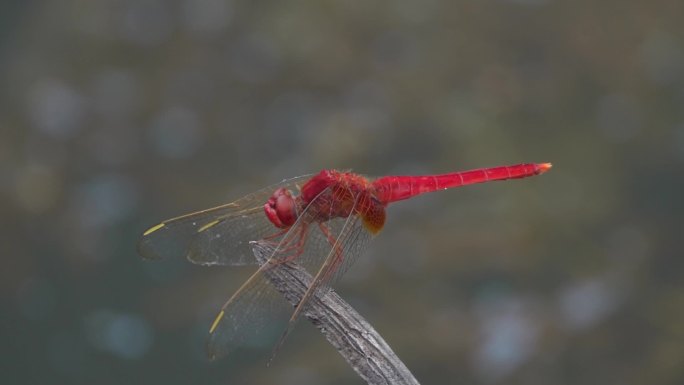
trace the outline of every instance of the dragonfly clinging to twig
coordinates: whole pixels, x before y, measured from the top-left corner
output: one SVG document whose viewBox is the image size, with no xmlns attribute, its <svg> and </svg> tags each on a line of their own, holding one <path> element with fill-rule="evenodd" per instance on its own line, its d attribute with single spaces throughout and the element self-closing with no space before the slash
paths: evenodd
<svg viewBox="0 0 684 385">
<path fill-rule="evenodd" d="M 224 304 L 210 328 L 208 351 L 211 358 L 219 357 L 243 343 L 247 339 L 261 333 L 272 317 L 270 304 L 282 300 L 269 283 L 264 271 L 280 264 L 293 261 L 307 268 L 314 278 L 291 315 L 274 351 L 279 347 L 312 297 L 326 290 L 343 275 L 364 250 L 371 238 L 381 230 L 385 222 L 386 208 L 389 204 L 425 193 L 478 183 L 528 177 L 544 173 L 552 167 L 550 163 L 528 163 L 437 175 L 415 176 L 388 176 L 372 179 L 354 173 L 329 170 L 290 179 L 248 195 L 231 203 L 166 220 L 144 232 L 138 244 L 139 254 L 148 259 L 179 256 L 201 265 L 258 265 L 257 269 Z M 255 253 L 265 257 L 262 264 L 257 262 Z"/>
</svg>

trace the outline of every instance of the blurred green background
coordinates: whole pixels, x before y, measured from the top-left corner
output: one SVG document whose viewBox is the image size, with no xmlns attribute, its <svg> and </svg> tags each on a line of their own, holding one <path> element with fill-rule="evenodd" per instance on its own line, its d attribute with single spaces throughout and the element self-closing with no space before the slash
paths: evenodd
<svg viewBox="0 0 684 385">
<path fill-rule="evenodd" d="M 0 381 L 4 384 L 355 384 L 363 383 L 311 325 L 301 321 L 270 368 L 266 368 L 270 346 L 251 346 L 224 360 L 210 364 L 202 349 L 214 312 L 252 270 L 198 267 L 181 260 L 142 262 L 134 250 L 138 235 L 147 227 L 169 217 L 223 203 L 282 179 L 328 168 L 350 169 L 369 175 L 436 173 L 523 162 L 554 162 L 554 169 L 545 176 L 431 194 L 390 206 L 386 228 L 336 289 L 368 318 L 423 384 L 684 384 L 684 259 L 682 254 L 684 154 L 684 1 L 573 1 L 533 0 L 447 1 L 249 1 L 75 0 L 55 2 L 7 1 L 0 14 L 0 202 L 2 266 L 0 270 Z"/>
</svg>

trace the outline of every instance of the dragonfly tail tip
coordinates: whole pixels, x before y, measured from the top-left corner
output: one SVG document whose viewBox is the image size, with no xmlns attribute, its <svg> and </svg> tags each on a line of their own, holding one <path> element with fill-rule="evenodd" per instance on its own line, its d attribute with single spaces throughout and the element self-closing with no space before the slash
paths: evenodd
<svg viewBox="0 0 684 385">
<path fill-rule="evenodd" d="M 537 164 L 538 172 L 540 174 L 542 174 L 548 171 L 552 168 L 552 163 L 539 163 L 541 164 Z"/>
</svg>

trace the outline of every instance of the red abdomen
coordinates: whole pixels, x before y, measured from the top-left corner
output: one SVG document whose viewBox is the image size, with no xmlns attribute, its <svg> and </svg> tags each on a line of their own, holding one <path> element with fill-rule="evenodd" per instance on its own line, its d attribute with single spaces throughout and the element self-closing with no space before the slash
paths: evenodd
<svg viewBox="0 0 684 385">
<path fill-rule="evenodd" d="M 438 190 L 491 181 L 521 178 L 542 174 L 551 168 L 551 163 L 545 163 L 537 164 L 531 163 L 479 169 L 438 175 L 420 176 L 392 176 L 376 179 L 373 184 L 377 197 L 385 204 L 400 200 L 407 199 L 417 195 Z"/>
</svg>

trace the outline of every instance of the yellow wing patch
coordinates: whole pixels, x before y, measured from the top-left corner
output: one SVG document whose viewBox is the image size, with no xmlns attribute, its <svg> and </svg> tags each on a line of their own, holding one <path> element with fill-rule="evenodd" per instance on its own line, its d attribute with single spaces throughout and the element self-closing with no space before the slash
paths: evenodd
<svg viewBox="0 0 684 385">
<path fill-rule="evenodd" d="M 213 333 L 221 320 L 224 316 L 225 312 L 224 310 L 221 310 L 212 324 L 211 329 L 210 327 L 209 333 Z"/>
<path fill-rule="evenodd" d="M 165 226 L 164 222 L 159 224 L 150 228 L 143 233 L 143 236 L 146 236 L 156 231 Z"/>
<path fill-rule="evenodd" d="M 201 227 L 197 230 L 198 233 L 202 232 L 215 225 L 219 223 L 219 220 L 215 220 L 208 223 Z"/>
</svg>

